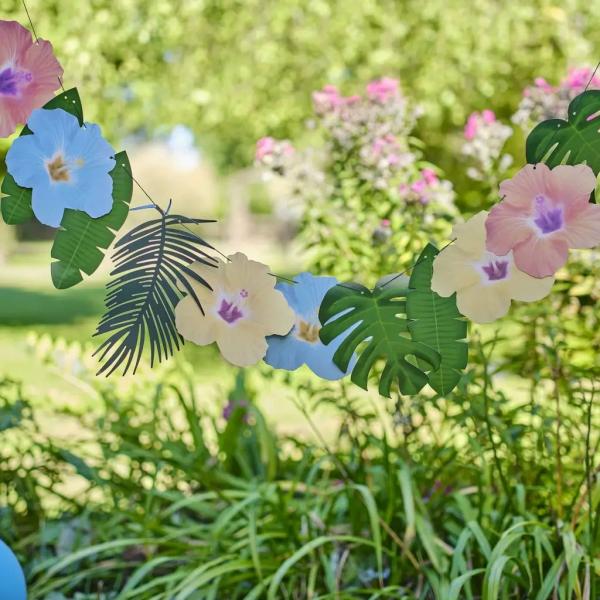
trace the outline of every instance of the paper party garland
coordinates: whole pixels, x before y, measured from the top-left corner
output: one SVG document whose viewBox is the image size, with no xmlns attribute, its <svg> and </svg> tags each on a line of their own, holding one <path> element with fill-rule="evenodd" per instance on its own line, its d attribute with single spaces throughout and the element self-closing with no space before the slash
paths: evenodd
<svg viewBox="0 0 600 600">
<path fill-rule="evenodd" d="M 202 345 L 216 342 L 226 360 L 243 367 L 264 359 L 275 368 L 293 370 L 304 364 L 324 379 L 336 379 L 349 373 L 352 381 L 366 390 L 369 379 L 377 375 L 380 394 L 390 396 L 395 381 L 401 394 L 417 394 L 427 383 L 437 394 L 446 395 L 456 386 L 467 363 L 466 317 L 476 322 L 490 322 L 506 314 L 512 300 L 535 301 L 550 293 L 555 271 L 566 261 L 568 247 L 587 248 L 600 243 L 600 207 L 590 203 L 594 175 L 600 173 L 600 92 L 592 91 L 580 95 L 570 104 L 568 121 L 553 119 L 536 126 L 527 139 L 528 166 L 500 187 L 503 200 L 487 213 L 483 211 L 455 227 L 452 242 L 440 251 L 428 244 L 414 264 L 410 279 L 397 275 L 385 277 L 373 290 L 306 273 L 290 283 L 278 283 L 267 267 L 238 253 L 222 261 L 216 250 L 189 228 L 207 221 L 171 214 L 151 201 L 160 215 L 126 233 L 115 245 L 113 278 L 107 286 L 106 311 L 95 334 L 106 336 L 97 352 L 102 362 L 100 373 L 135 371 L 148 344 L 151 364 L 164 360 L 180 348 L 184 338 Z M 33 43 L 27 30 L 13 22 L 0 21 L 0 32 L 13 46 L 0 74 L 0 135 L 10 135 L 19 120 L 28 123 L 7 154 L 8 173 L 3 180 L 0 210 L 7 224 L 22 224 L 34 218 L 58 228 L 51 253 L 52 282 L 59 289 L 71 287 L 96 270 L 127 216 L 133 190 L 134 178 L 125 152 L 116 154 L 101 137 L 98 126 L 84 124 L 82 106 L 76 89 L 61 92 L 47 103 L 52 92 L 62 86 L 62 71 L 47 42 L 39 41 L 39 50 L 47 59 L 42 69 L 22 58 Z M 62 149 L 54 142 L 62 131 L 70 142 Z M 85 140 L 95 139 L 94 149 L 86 148 Z"/>
</svg>

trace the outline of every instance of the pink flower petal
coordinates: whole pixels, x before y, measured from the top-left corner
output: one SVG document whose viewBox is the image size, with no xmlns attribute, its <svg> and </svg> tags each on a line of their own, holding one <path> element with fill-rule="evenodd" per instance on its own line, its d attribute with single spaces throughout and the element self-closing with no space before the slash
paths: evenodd
<svg viewBox="0 0 600 600">
<path fill-rule="evenodd" d="M 600 205 L 588 203 L 584 204 L 579 204 L 576 208 L 572 207 L 569 212 L 566 227 L 563 235 L 567 242 L 570 248 L 592 248 L 600 244 Z"/>
<path fill-rule="evenodd" d="M 504 200 L 492 208 L 486 221 L 486 229 L 487 235 L 486 242 L 486 246 L 488 250 L 498 256 L 504 256 L 517 245 L 522 243 L 535 234 L 528 221 L 528 213 L 519 206 L 515 206 Z"/>
<path fill-rule="evenodd" d="M 588 204 L 590 196 L 596 185 L 596 178 L 592 170 L 589 166 L 580 164 L 581 165 L 560 165 L 555 167 L 544 176 L 546 194 L 555 201 L 562 201 L 569 207 L 576 203 L 583 203 Z M 569 219 L 568 211 L 565 218 Z M 538 170 L 541 166 L 542 165 L 538 165 Z"/>
<path fill-rule="evenodd" d="M 568 258 L 568 251 L 569 247 L 567 242 L 562 235 L 551 235 L 544 237 L 539 237 L 532 234 L 529 238 L 514 248 L 513 253 L 515 263 L 518 269 L 534 277 L 541 278 L 553 276 L 559 268 L 565 264 Z"/>
</svg>

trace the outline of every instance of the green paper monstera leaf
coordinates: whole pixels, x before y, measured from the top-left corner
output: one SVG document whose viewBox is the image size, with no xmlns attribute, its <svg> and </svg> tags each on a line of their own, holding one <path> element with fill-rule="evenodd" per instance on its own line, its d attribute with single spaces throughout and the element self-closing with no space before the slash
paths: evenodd
<svg viewBox="0 0 600 600">
<path fill-rule="evenodd" d="M 116 165 L 110 174 L 113 181 L 113 205 L 110 213 L 102 217 L 94 219 L 82 211 L 66 209 L 51 250 L 51 257 L 56 260 L 51 263 L 51 273 L 54 286 L 58 289 L 65 289 L 80 283 L 83 279 L 84 274 L 89 276 L 95 272 L 105 258 L 104 250 L 108 249 L 127 217 L 133 190 L 130 164 L 126 152 L 115 154 Z M 31 190 L 19 186 L 9 174 L 6 174 L 1 190 L 6 195 L 1 202 L 1 211 L 6 224 L 20 224 L 30 221 L 34 216 L 31 206 Z M 62 109 L 77 117 L 81 126 L 84 122 L 82 105 L 77 89 L 72 89 L 58 95 L 45 105 L 44 109 Z M 26 126 L 20 135 L 30 135 L 31 131 Z"/>
<path fill-rule="evenodd" d="M 449 394 L 457 384 L 468 361 L 468 346 L 465 339 L 467 334 L 467 323 L 457 309 L 455 295 L 445 298 L 430 290 L 433 271 L 433 262 L 438 253 L 437 248 L 429 243 L 423 251 L 412 271 L 406 305 L 406 314 L 410 320 L 408 327 L 414 341 L 424 343 L 437 351 L 441 358 L 439 367 L 428 374 L 429 384 L 434 391 L 443 396 Z"/>
<path fill-rule="evenodd" d="M 379 382 L 379 393 L 389 398 L 393 382 L 397 381 L 401 394 L 416 394 L 428 383 L 427 375 L 416 365 L 418 360 L 427 365 L 429 369 L 438 370 L 440 363 L 440 356 L 438 352 L 422 342 L 411 339 L 409 332 L 409 322 L 406 316 L 406 298 L 409 292 L 404 281 L 395 279 L 381 285 L 372 291 L 358 284 L 338 285 L 329 290 L 322 302 L 319 313 L 319 318 L 323 326 L 320 331 L 321 341 L 326 344 L 351 329 L 334 355 L 333 361 L 345 373 L 356 351 L 358 358 L 350 379 L 363 389 L 367 389 L 369 375 L 379 361 L 385 363 Z"/>
<path fill-rule="evenodd" d="M 597 176 L 600 171 L 600 91 L 596 90 L 583 92 L 570 103 L 568 111 L 568 121 L 560 119 L 553 119 L 542 122 L 533 129 L 526 140 L 526 156 L 529 163 L 543 162 L 551 168 L 561 164 L 567 164 L 571 165 L 587 163 Z"/>
</svg>

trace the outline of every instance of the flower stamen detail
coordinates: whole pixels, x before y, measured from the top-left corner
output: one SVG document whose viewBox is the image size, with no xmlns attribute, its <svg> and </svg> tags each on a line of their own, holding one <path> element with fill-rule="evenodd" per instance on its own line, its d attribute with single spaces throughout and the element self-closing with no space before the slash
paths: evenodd
<svg viewBox="0 0 600 600">
<path fill-rule="evenodd" d="M 62 155 L 59 154 L 53 159 L 47 163 L 47 167 L 48 173 L 53 182 L 68 182 L 70 179 L 70 175 L 68 167 Z"/>
<path fill-rule="evenodd" d="M 219 310 L 217 311 L 220 317 L 229 324 L 232 324 L 244 316 L 242 311 L 232 302 L 222 299 Z"/>
</svg>

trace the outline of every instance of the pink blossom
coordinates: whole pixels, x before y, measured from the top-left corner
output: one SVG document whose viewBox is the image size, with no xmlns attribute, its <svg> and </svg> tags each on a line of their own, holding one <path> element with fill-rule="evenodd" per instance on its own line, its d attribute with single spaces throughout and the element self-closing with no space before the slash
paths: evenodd
<svg viewBox="0 0 600 600">
<path fill-rule="evenodd" d="M 482 111 L 481 115 L 485 123 L 488 124 L 494 123 L 496 121 L 496 117 L 495 114 L 492 110 L 486 109 Z"/>
<path fill-rule="evenodd" d="M 547 93 L 552 93 L 554 92 L 554 88 L 549 84 L 545 78 L 539 77 L 534 80 L 534 82 L 536 87 L 542 90 Z"/>
<path fill-rule="evenodd" d="M 423 179 L 427 185 L 431 185 L 436 184 L 439 180 L 436 173 L 431 169 L 427 168 L 426 168 L 421 171 L 421 175 Z"/>
<path fill-rule="evenodd" d="M 344 99 L 335 85 L 327 84 L 322 90 L 313 92 L 312 96 L 314 105 L 316 112 L 321 113 L 329 112 L 336 109 L 344 104 Z"/>
<path fill-rule="evenodd" d="M 475 112 L 468 117 L 464 130 L 464 136 L 466 140 L 470 140 L 474 139 L 477 133 L 478 129 L 479 115 Z"/>
<path fill-rule="evenodd" d="M 543 162 L 536 165 L 528 164 L 511 179 L 501 183 L 500 194 L 505 198 L 491 210 L 486 222 L 487 239 L 486 244 L 488 250 L 498 256 L 503 256 L 512 251 L 517 268 L 531 276 L 539 278 L 551 276 L 567 261 L 569 248 L 592 248 L 600 243 L 600 205 L 589 203 L 590 196 L 596 185 L 596 179 L 591 168 L 585 165 L 560 165 L 551 170 Z"/>
<path fill-rule="evenodd" d="M 266 156 L 271 155 L 275 151 L 276 143 L 275 139 L 269 136 L 258 139 L 256 144 L 255 159 L 259 161 L 263 160 Z"/>
<path fill-rule="evenodd" d="M 0 21 L 0 137 L 10 136 L 15 130 L 17 125 L 26 123 L 33 110 L 41 107 L 52 98 L 54 93 L 60 86 L 59 78 L 64 72 L 54 55 L 51 43 L 44 40 L 34 43 L 28 30 L 15 21 Z"/>
<path fill-rule="evenodd" d="M 389 228 L 391 225 L 391 223 L 389 219 L 382 219 L 380 222 L 380 226 L 384 228 Z"/>
<path fill-rule="evenodd" d="M 369 99 L 382 103 L 385 103 L 392 98 L 399 94 L 399 83 L 397 79 L 386 77 L 371 81 L 366 88 Z"/>
<path fill-rule="evenodd" d="M 594 87 L 598 87 L 600 84 L 600 79 L 595 76 L 592 79 L 592 70 L 587 67 L 569 69 L 568 76 L 561 82 L 568 88 L 579 91 L 585 88 L 588 84 L 588 82 Z"/>
</svg>

